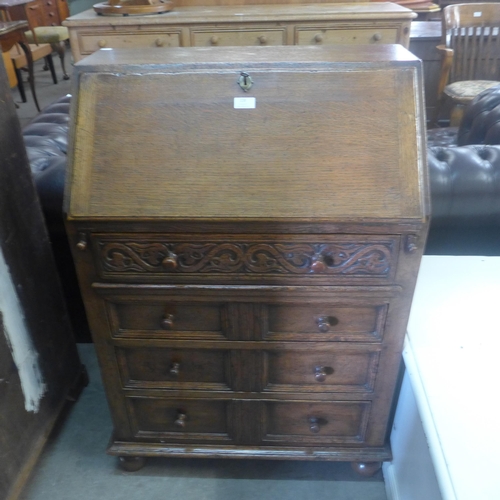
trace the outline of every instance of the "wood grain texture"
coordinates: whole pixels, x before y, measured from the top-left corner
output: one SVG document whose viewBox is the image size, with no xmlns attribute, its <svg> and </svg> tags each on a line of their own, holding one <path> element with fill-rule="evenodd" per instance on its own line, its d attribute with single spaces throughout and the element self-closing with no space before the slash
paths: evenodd
<svg viewBox="0 0 500 500">
<path fill-rule="evenodd" d="M 78 112 L 79 133 L 76 138 L 77 162 L 87 165 L 75 180 L 70 211 L 72 216 L 223 218 L 266 218 L 423 217 L 422 201 L 407 190 L 419 185 L 418 172 L 409 168 L 416 156 L 415 144 L 405 142 L 407 123 L 414 127 L 416 116 L 415 103 L 403 103 L 394 96 L 403 95 L 407 84 L 396 81 L 396 71 L 327 71 L 316 74 L 314 88 L 309 85 L 309 73 L 280 72 L 279 78 L 271 71 L 262 72 L 242 62 L 239 69 L 252 73 L 255 82 L 256 109 L 233 109 L 233 99 L 241 96 L 235 83 L 239 72 L 152 74 L 144 81 L 140 75 L 84 75 L 81 100 L 85 103 L 85 116 Z M 95 108 L 86 100 L 87 84 L 95 102 Z M 118 88 L 121 98 L 118 104 L 111 98 Z M 379 140 L 370 141 L 376 128 Z M 180 93 L 173 93 L 173 88 L 185 89 Z M 331 94 L 342 95 L 342 99 L 331 98 Z M 410 80 L 415 78 L 414 72 L 408 71 Z M 128 134 L 133 121 L 134 133 Z M 396 121 L 393 116 L 408 117 Z M 192 95 L 204 96 L 193 101 Z M 140 150 L 146 142 L 149 149 Z M 113 183 L 113 192 L 106 188 Z M 113 129 L 112 137 L 105 133 Z"/>
</svg>

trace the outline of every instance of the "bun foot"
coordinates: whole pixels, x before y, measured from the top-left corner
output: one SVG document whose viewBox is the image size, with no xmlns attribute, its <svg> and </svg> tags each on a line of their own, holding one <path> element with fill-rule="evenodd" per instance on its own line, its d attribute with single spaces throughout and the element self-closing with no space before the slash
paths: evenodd
<svg viewBox="0 0 500 500">
<path fill-rule="evenodd" d="M 128 472 L 134 472 L 140 470 L 145 464 L 145 458 L 137 456 L 119 456 L 119 464 L 122 469 Z"/>
<path fill-rule="evenodd" d="M 382 465 L 382 462 L 351 462 L 351 466 L 354 471 L 360 475 L 366 477 L 372 477 L 375 473 L 379 471 Z"/>
</svg>

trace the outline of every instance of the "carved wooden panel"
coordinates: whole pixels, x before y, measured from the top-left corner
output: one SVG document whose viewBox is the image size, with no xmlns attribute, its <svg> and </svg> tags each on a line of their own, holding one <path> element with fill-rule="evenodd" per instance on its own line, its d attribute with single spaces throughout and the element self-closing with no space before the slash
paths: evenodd
<svg viewBox="0 0 500 500">
<path fill-rule="evenodd" d="M 96 252 L 102 275 L 119 274 L 244 274 L 259 275 L 326 275 L 388 277 L 393 263 L 396 246 L 396 238 L 381 238 L 377 241 L 342 241 L 337 243 L 273 242 L 248 242 L 216 241 L 196 242 L 182 241 L 178 242 L 130 239 L 123 238 L 111 239 L 101 237 L 96 239 Z"/>
</svg>

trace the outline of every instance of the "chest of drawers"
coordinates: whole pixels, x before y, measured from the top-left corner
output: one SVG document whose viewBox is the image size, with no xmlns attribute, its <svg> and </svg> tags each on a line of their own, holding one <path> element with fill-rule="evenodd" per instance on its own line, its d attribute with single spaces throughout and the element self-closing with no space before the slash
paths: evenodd
<svg viewBox="0 0 500 500">
<path fill-rule="evenodd" d="M 92 9 L 68 18 L 64 23 L 69 29 L 73 57 L 76 62 L 101 48 L 152 48 L 159 50 L 171 47 L 205 46 L 321 45 L 340 44 L 384 44 L 399 43 L 408 48 L 411 20 L 417 16 L 412 10 L 387 2 L 363 3 L 341 3 L 296 5 L 225 5 L 223 0 L 218 6 L 197 6 L 179 7 L 168 13 L 152 16 L 99 16 Z"/>
<path fill-rule="evenodd" d="M 146 455 L 346 460 L 359 464 L 374 463 L 390 458 L 387 436 L 405 329 L 428 223 L 428 194 L 423 152 L 423 122 L 420 62 L 399 45 L 379 47 L 335 47 L 179 48 L 164 52 L 100 51 L 76 65 L 77 94 L 74 100 L 70 173 L 65 200 L 69 236 L 113 418 L 114 436 L 108 452 L 119 455 L 125 467 L 138 467 Z"/>
</svg>

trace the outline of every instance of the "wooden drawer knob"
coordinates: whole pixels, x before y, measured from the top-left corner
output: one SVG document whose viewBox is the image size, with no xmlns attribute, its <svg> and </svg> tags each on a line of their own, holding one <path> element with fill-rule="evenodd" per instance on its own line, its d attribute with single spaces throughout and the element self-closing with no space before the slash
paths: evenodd
<svg viewBox="0 0 500 500">
<path fill-rule="evenodd" d="M 102 39 L 98 41 L 98 45 L 101 49 L 102 48 L 106 47 L 107 43 L 108 42 L 104 39 Z"/>
<path fill-rule="evenodd" d="M 316 34 L 314 37 L 314 42 L 319 44 L 323 42 L 324 38 L 325 37 L 321 34 Z"/>
<path fill-rule="evenodd" d="M 77 249 L 81 251 L 85 251 L 87 248 L 88 243 L 87 242 L 87 237 L 85 233 L 79 233 L 78 237 L 78 241 L 76 244 Z"/>
<path fill-rule="evenodd" d="M 382 35 L 379 33 L 375 33 L 372 38 L 373 40 L 377 42 L 381 40 L 382 39 Z"/>
<path fill-rule="evenodd" d="M 176 362 L 173 362 L 169 371 L 170 375 L 173 377 L 178 377 L 180 372 L 180 363 Z"/>
<path fill-rule="evenodd" d="M 262 35 L 258 37 L 258 40 L 261 45 L 263 45 L 267 44 L 268 41 L 266 36 Z"/>
<path fill-rule="evenodd" d="M 182 411 L 178 411 L 177 413 L 177 417 L 174 423 L 175 426 L 180 428 L 184 428 L 186 427 L 187 415 L 186 413 Z"/>
<path fill-rule="evenodd" d="M 316 417 L 310 417 L 309 420 L 309 427 L 311 432 L 314 433 L 319 433 L 320 429 L 320 419 Z"/>
<path fill-rule="evenodd" d="M 159 39 L 159 38 L 155 40 L 155 45 L 158 47 L 163 47 L 165 43 L 165 41 L 161 39 Z"/>
<path fill-rule="evenodd" d="M 216 45 L 218 44 L 220 39 L 219 37 L 214 35 L 210 39 L 210 44 L 212 45 Z"/>
<path fill-rule="evenodd" d="M 178 266 L 178 259 L 177 255 L 172 252 L 171 252 L 163 259 L 162 264 L 163 268 L 168 271 L 174 271 Z"/>
<path fill-rule="evenodd" d="M 317 318 L 316 322 L 320 331 L 324 333 L 328 332 L 332 326 L 333 326 L 337 325 L 339 321 L 336 317 L 330 316 L 324 316 Z"/>
<path fill-rule="evenodd" d="M 173 329 L 174 325 L 174 315 L 172 314 L 165 314 L 161 320 L 161 327 L 166 330 L 170 330 Z"/>
<path fill-rule="evenodd" d="M 327 375 L 329 375 L 333 373 L 333 369 L 330 367 L 317 366 L 314 370 L 314 374 L 316 381 L 320 382 L 324 382 L 326 379 Z"/>
</svg>

